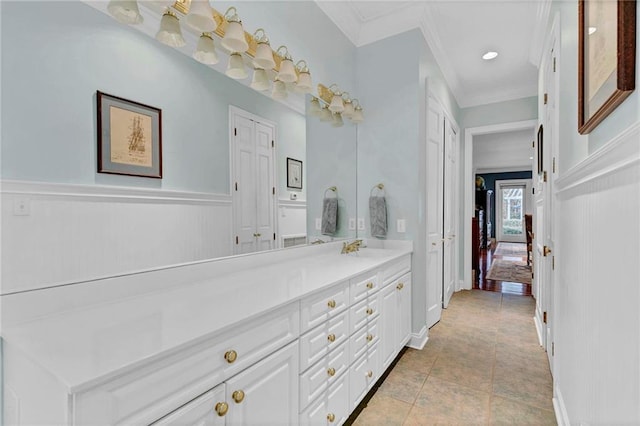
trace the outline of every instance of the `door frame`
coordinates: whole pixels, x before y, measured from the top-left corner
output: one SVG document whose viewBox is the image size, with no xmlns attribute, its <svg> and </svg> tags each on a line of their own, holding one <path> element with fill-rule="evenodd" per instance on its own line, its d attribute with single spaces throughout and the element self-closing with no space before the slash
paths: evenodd
<svg viewBox="0 0 640 426">
<path fill-rule="evenodd" d="M 538 120 L 536 119 L 482 126 L 466 128 L 464 142 L 464 175 L 462 181 L 464 186 L 463 191 L 464 195 L 463 218 L 464 240 L 463 244 L 464 249 L 463 258 L 463 278 L 462 289 L 472 289 L 472 243 L 471 239 L 472 231 L 472 225 L 471 221 L 474 216 L 475 197 L 475 180 L 473 166 L 473 149 L 474 137 L 482 135 L 515 131 L 520 130 L 531 130 L 533 139 L 534 132 L 538 124 Z"/>
<path fill-rule="evenodd" d="M 532 190 L 532 179 L 508 179 L 506 180 L 496 180 L 494 193 L 495 205 L 494 211 L 495 211 L 496 222 L 495 226 L 496 232 L 496 241 L 515 242 L 522 242 L 526 243 L 526 232 L 524 224 L 524 214 L 531 213 L 533 201 L 531 196 Z M 524 186 L 522 214 L 523 230 L 522 239 L 504 239 L 504 234 L 502 239 L 498 238 L 501 234 L 502 216 L 497 212 L 501 212 L 502 202 L 502 197 L 499 197 L 501 186 Z"/>
</svg>

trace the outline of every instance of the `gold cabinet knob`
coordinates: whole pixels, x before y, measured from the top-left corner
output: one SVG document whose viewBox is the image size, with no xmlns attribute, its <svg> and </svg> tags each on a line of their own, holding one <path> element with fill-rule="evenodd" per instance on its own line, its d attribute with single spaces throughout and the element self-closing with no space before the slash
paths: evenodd
<svg viewBox="0 0 640 426">
<path fill-rule="evenodd" d="M 237 352 L 234 350 L 230 350 L 225 353 L 224 358 L 230 364 L 236 361 L 237 357 Z"/>
<path fill-rule="evenodd" d="M 244 400 L 245 396 L 245 393 L 241 390 L 237 390 L 232 393 L 232 398 L 236 403 L 240 403 Z"/>
<path fill-rule="evenodd" d="M 215 406 L 215 410 L 219 417 L 225 416 L 228 411 L 228 404 L 225 402 L 218 402 Z"/>
<path fill-rule="evenodd" d="M 330 368 L 327 370 L 327 374 L 330 376 L 334 376 L 336 373 L 336 372 L 335 368 Z"/>
<path fill-rule="evenodd" d="M 371 378 L 373 375 L 373 371 L 369 370 L 366 374 L 367 377 Z"/>
<path fill-rule="evenodd" d="M 366 312 L 368 316 L 369 315 L 372 315 L 374 311 L 373 310 L 372 308 L 367 308 Z"/>
<path fill-rule="evenodd" d="M 334 300 L 329 300 L 327 304 L 329 308 L 333 308 L 332 309 L 336 307 L 336 301 Z"/>
<path fill-rule="evenodd" d="M 373 340 L 374 336 L 372 334 L 368 334 L 366 337 L 367 341 L 371 342 Z"/>
<path fill-rule="evenodd" d="M 374 286 L 373 282 L 368 282 L 366 286 L 368 289 L 372 289 Z"/>
<path fill-rule="evenodd" d="M 333 342 L 337 339 L 336 338 L 335 334 L 329 334 L 327 337 L 327 338 L 329 342 Z"/>
<path fill-rule="evenodd" d="M 399 290 L 402 290 L 404 286 L 405 285 L 401 282 L 399 283 L 398 284 L 396 288 Z"/>
<path fill-rule="evenodd" d="M 334 422 L 335 420 L 335 415 L 333 413 L 329 413 L 327 416 L 327 420 L 330 422 Z"/>
</svg>

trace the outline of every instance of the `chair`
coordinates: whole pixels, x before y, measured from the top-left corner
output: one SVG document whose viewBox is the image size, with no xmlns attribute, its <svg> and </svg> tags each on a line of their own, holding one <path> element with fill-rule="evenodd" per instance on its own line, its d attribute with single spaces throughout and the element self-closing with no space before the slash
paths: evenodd
<svg viewBox="0 0 640 426">
<path fill-rule="evenodd" d="M 533 238 L 532 223 L 532 214 L 525 214 L 525 230 L 526 234 L 527 252 L 527 265 L 529 266 L 532 261 L 532 242 Z"/>
</svg>

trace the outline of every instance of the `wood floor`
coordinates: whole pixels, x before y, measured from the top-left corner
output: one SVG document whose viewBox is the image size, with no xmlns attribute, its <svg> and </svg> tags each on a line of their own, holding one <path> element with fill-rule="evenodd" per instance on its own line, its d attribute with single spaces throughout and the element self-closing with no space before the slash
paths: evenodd
<svg viewBox="0 0 640 426">
<path fill-rule="evenodd" d="M 517 283 L 487 279 L 486 277 L 491 267 L 492 262 L 505 256 L 494 254 L 498 244 L 493 244 L 492 248 L 487 250 L 485 249 L 481 250 L 479 262 L 480 264 L 480 272 L 473 284 L 473 289 L 478 289 L 487 291 L 498 292 L 505 294 L 520 295 L 531 296 L 531 284 Z M 521 260 L 526 262 L 526 256 L 522 256 Z M 513 254 L 509 254 L 508 257 L 513 257 Z"/>
</svg>

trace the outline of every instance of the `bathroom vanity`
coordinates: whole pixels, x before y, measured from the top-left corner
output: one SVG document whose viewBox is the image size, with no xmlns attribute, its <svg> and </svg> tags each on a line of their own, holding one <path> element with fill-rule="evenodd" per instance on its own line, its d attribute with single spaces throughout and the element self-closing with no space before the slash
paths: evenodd
<svg viewBox="0 0 640 426">
<path fill-rule="evenodd" d="M 340 243 L 334 243 L 200 262 L 8 296 L 3 305 L 4 331 L 3 346 L 5 424 L 210 424 L 342 424 L 411 338 L 411 242 L 384 242 L 379 248 L 364 248 L 352 254 L 340 254 Z"/>
</svg>

